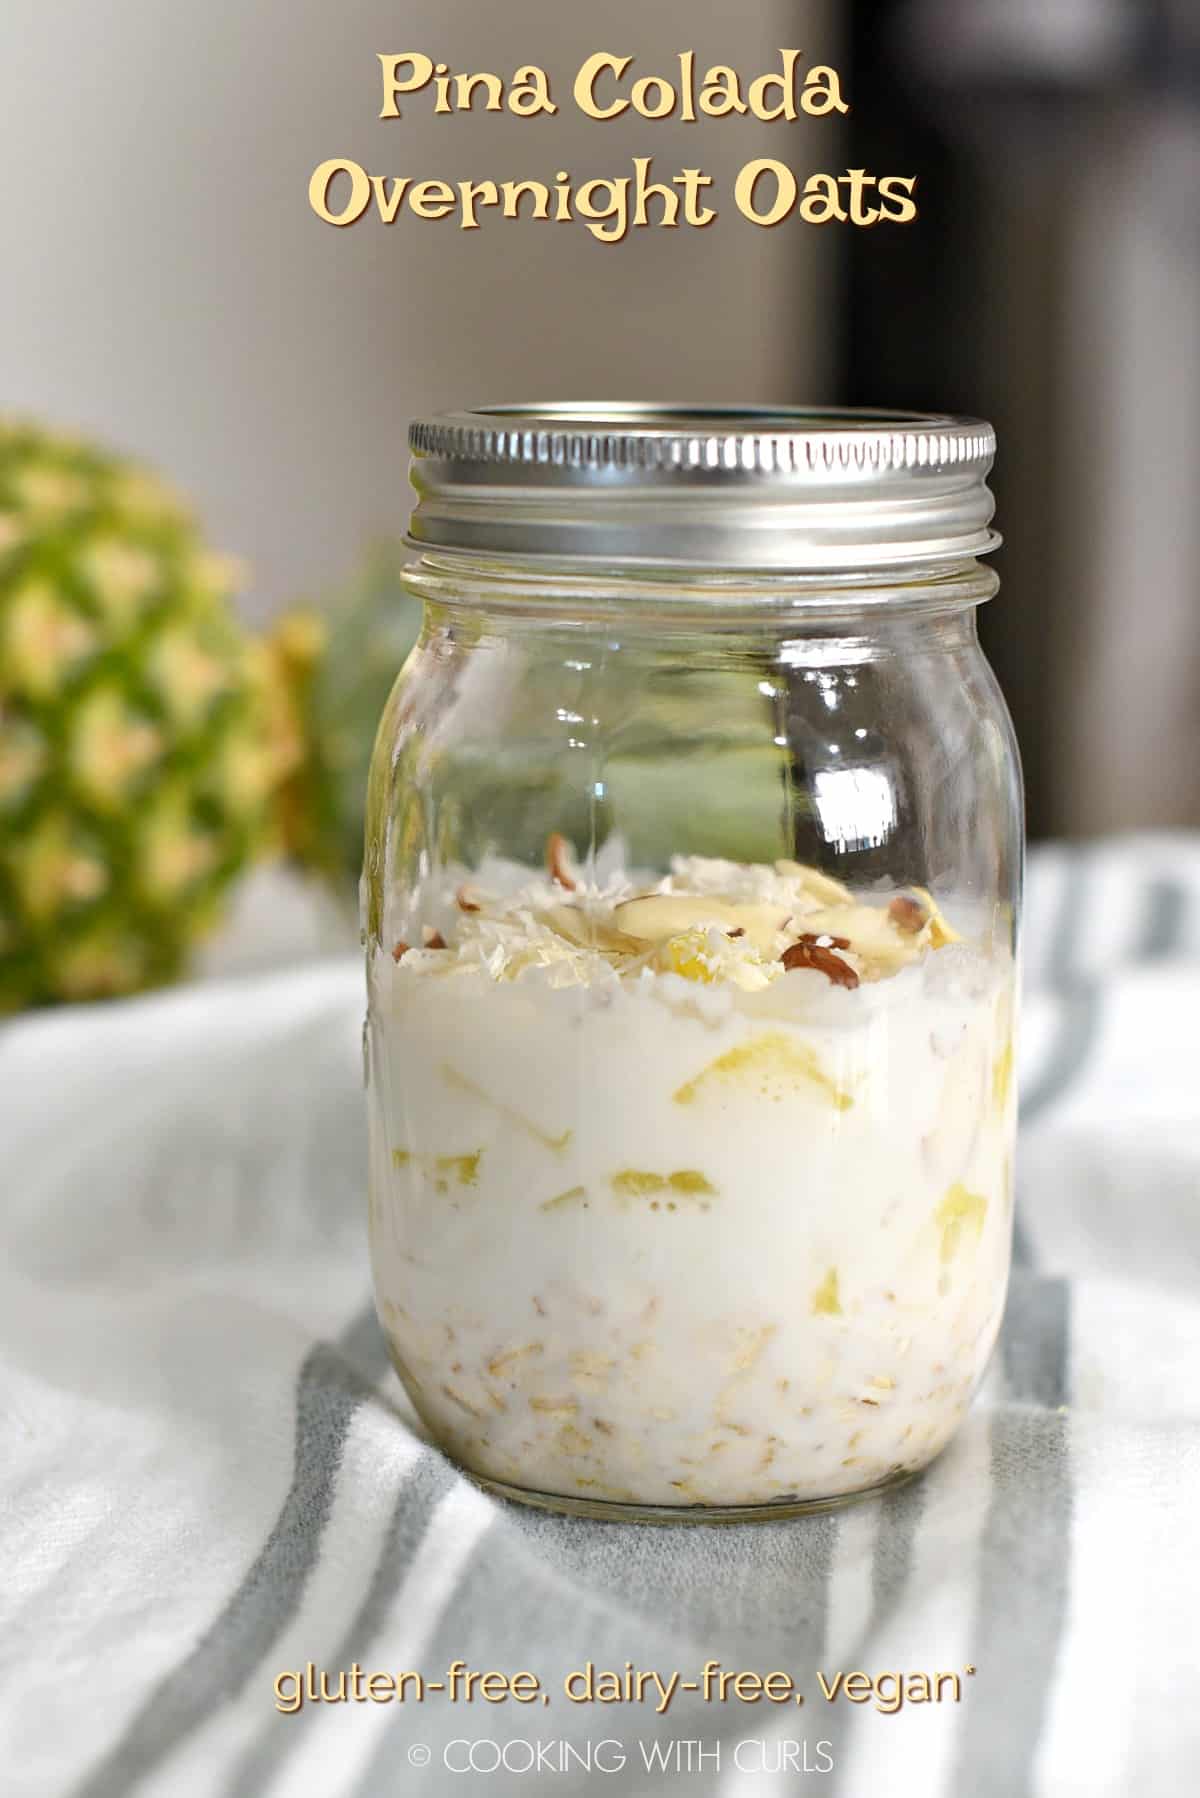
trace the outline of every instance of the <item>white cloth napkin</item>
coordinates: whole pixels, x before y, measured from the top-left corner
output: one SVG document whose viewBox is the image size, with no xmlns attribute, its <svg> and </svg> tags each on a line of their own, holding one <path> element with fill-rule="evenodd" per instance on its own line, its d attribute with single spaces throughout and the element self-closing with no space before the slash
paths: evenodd
<svg viewBox="0 0 1200 1798">
<path fill-rule="evenodd" d="M 1200 839 L 1149 837 L 1035 855 L 1030 880 L 1016 1270 L 1001 1351 L 961 1437 L 924 1478 L 876 1503 L 781 1525 L 666 1530 L 552 1518 L 493 1501 L 462 1479 L 415 1433 L 370 1310 L 364 1236 L 360 970 L 354 959 L 187 988 L 135 1002 L 30 1015 L 0 1031 L 3 1184 L 0 1316 L 0 1785 L 9 1798 L 160 1793 L 175 1798 L 366 1798 L 458 1792 L 780 1794 L 798 1789 L 806 1744 L 813 1790 L 854 1798 L 885 1792 L 924 1798 L 1171 1798 L 1195 1791 L 1200 1717 L 1193 1693 L 1200 1556 Z M 305 1669 L 418 1670 L 437 1680 L 457 1657 L 471 1668 L 537 1672 L 551 1704 L 309 1703 L 291 1715 L 276 1710 L 276 1675 Z M 693 1678 L 710 1658 L 729 1668 L 790 1671 L 807 1697 L 803 1708 L 676 1698 L 669 1708 L 567 1704 L 560 1683 L 571 1668 L 635 1666 Z M 963 1698 L 894 1712 L 822 1699 L 816 1675 L 957 1670 Z"/>
</svg>

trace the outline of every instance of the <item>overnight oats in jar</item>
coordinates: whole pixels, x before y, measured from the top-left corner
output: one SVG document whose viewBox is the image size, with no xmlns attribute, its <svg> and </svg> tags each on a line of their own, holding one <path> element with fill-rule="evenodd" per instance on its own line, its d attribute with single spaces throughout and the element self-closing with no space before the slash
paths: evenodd
<svg viewBox="0 0 1200 1798">
<path fill-rule="evenodd" d="M 388 702 L 371 773 L 364 897 L 369 993 L 370 1234 L 378 1308 L 398 1372 L 431 1434 L 473 1477 L 511 1497 L 588 1515 L 714 1521 L 789 1514 L 866 1494 L 926 1466 L 959 1427 L 999 1332 L 1010 1258 L 1016 948 L 1021 869 L 1020 786 L 1010 722 L 975 635 L 975 607 L 993 593 L 989 428 L 973 420 L 879 414 L 622 406 L 505 408 L 414 425 L 411 589 L 425 601 L 425 629 Z"/>
</svg>

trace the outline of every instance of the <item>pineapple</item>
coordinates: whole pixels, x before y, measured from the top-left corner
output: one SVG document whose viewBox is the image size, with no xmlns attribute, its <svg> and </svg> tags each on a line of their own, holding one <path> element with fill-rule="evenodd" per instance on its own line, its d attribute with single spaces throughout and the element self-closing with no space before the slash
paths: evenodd
<svg viewBox="0 0 1200 1798">
<path fill-rule="evenodd" d="M 357 884 L 363 857 L 367 776 L 379 720 L 398 672 L 419 634 L 423 608 L 402 586 L 400 576 L 407 554 L 402 544 L 385 540 L 374 545 L 350 581 L 323 604 L 321 611 L 294 611 L 281 618 L 266 644 L 282 771 L 273 799 L 278 845 L 297 864 L 321 875 L 357 900 Z"/>
<path fill-rule="evenodd" d="M 229 883 L 270 836 L 270 799 L 299 752 L 279 723 L 288 710 L 273 693 L 271 651 L 242 633 L 228 605 L 239 571 L 205 548 L 185 507 L 166 486 L 139 468 L 76 440 L 0 419 L 0 1010 L 129 992 L 173 977 L 194 940 L 214 919 Z"/>
<path fill-rule="evenodd" d="M 0 1014 L 28 1006 L 125 994 L 172 979 L 213 923 L 235 878 L 260 854 L 277 853 L 322 876 L 352 907 L 361 862 L 367 773 L 376 727 L 395 676 L 418 634 L 421 608 L 401 587 L 402 546 L 380 543 L 352 582 L 321 612 L 291 611 L 261 640 L 241 629 L 228 602 L 241 577 L 235 565 L 208 552 L 186 507 L 161 480 L 97 448 L 33 426 L 0 420 Z M 711 741 L 680 738 L 669 670 L 647 678 L 636 697 L 639 726 L 607 760 L 611 816 L 534 743 L 531 755 L 497 756 L 490 736 L 462 749 L 473 770 L 457 829 L 468 853 L 518 843 L 523 829 L 536 856 L 549 829 L 564 830 L 578 843 L 620 827 L 632 861 L 654 859 L 668 817 L 693 851 L 766 860 L 790 847 L 780 836 L 784 770 L 779 750 L 763 742 L 761 702 L 752 679 L 713 677 Z M 551 715 L 562 675 L 552 659 L 528 675 Z"/>
</svg>

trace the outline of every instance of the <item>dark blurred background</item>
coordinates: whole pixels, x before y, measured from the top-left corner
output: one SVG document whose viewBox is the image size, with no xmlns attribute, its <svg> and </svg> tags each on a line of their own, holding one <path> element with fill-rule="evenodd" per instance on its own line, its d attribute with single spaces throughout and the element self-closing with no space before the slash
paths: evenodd
<svg viewBox="0 0 1200 1798">
<path fill-rule="evenodd" d="M 912 167 L 922 175 L 922 217 L 904 230 L 848 232 L 839 350 L 843 394 L 850 403 L 945 407 L 979 413 L 996 423 L 1001 451 L 993 482 L 1004 543 L 1001 599 L 982 616 L 981 631 L 1014 715 L 1025 761 L 1031 834 L 1075 835 L 1200 821 L 1200 6 L 1193 0 L 871 0 L 847 8 L 856 106 L 849 124 L 854 163 Z"/>
<path fill-rule="evenodd" d="M 983 627 L 1019 727 L 1035 836 L 1200 823 L 1200 342 L 1200 8 L 1191 0 L 757 0 L 750 4 L 615 0 L 600 14 L 531 1 L 430 11 L 403 0 L 179 3 L 6 0 L 0 19 L 6 268 L 0 291 L 0 406 L 119 445 L 158 468 L 194 499 L 209 536 L 253 567 L 243 613 L 255 625 L 339 587 L 373 541 L 401 531 L 406 509 L 404 430 L 413 412 L 519 396 L 777 398 L 970 411 L 997 423 L 1002 590 Z M 307 178 L 324 157 L 353 155 L 374 172 L 458 178 L 620 174 L 633 154 L 653 154 L 659 175 L 700 162 L 726 199 L 714 230 L 634 231 L 619 247 L 597 245 L 580 226 L 401 222 L 333 232 L 308 211 Z M 636 73 L 672 73 L 680 48 L 752 76 L 776 65 L 780 44 L 841 70 L 853 110 L 847 120 L 590 123 L 570 105 L 570 79 L 585 54 L 602 47 L 636 56 Z M 731 175 L 751 155 L 776 155 L 797 168 L 916 173 L 921 216 L 914 226 L 755 229 L 734 212 Z M 380 122 L 376 51 L 423 49 L 461 70 L 544 64 L 554 76 L 558 118 L 434 117 L 426 95 L 398 122 Z"/>
</svg>

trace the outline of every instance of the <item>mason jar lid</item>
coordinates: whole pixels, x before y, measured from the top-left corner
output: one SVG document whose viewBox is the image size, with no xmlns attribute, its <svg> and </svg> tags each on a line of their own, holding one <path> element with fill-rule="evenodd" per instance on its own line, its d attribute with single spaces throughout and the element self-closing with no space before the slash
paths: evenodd
<svg viewBox="0 0 1200 1798">
<path fill-rule="evenodd" d="M 488 558 L 542 558 L 571 564 L 801 572 L 929 566 L 963 562 L 996 547 L 1001 539 L 989 526 L 995 504 L 986 480 L 995 453 L 995 432 L 981 420 L 943 415 L 860 410 L 624 403 L 599 405 L 553 403 L 500 406 L 417 419 L 410 428 L 411 479 L 416 495 L 407 541 L 416 549 L 461 551 Z"/>
</svg>

